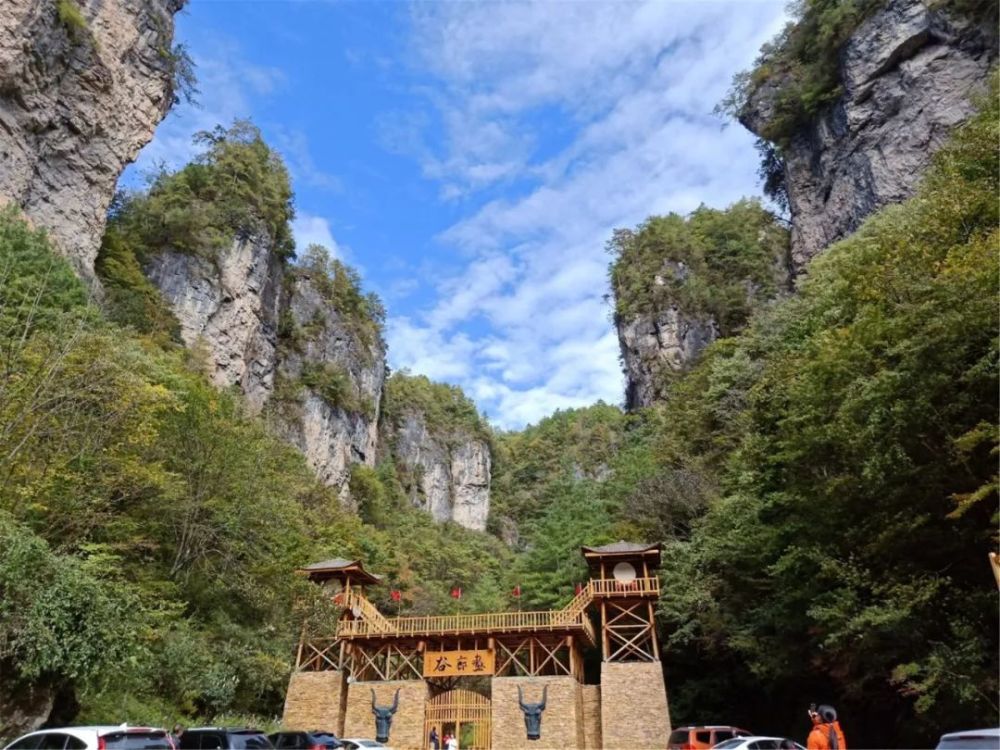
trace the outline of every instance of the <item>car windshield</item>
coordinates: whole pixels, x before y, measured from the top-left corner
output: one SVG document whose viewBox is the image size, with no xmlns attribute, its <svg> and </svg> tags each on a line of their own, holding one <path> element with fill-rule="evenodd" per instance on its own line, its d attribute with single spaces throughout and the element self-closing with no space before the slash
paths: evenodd
<svg viewBox="0 0 1000 750">
<path fill-rule="evenodd" d="M 732 738 L 724 741 L 713 746 L 714 750 L 726 750 L 738 747 L 744 743 L 744 739 L 740 738 Z"/>
<path fill-rule="evenodd" d="M 158 730 L 146 732 L 138 731 L 116 732 L 101 736 L 107 750 L 170 750 L 173 746 L 165 731 Z"/>
<path fill-rule="evenodd" d="M 314 733 L 313 736 L 316 742 L 324 745 L 329 748 L 334 748 L 339 747 L 340 744 L 336 736 L 330 733 Z"/>
</svg>

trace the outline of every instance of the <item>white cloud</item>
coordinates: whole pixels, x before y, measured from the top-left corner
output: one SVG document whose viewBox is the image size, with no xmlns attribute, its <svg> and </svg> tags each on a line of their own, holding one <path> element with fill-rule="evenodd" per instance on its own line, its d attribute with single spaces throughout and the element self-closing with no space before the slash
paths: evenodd
<svg viewBox="0 0 1000 750">
<path fill-rule="evenodd" d="M 332 257 L 342 257 L 343 253 L 333 236 L 328 220 L 322 217 L 299 211 L 292 223 L 292 231 L 298 253 L 303 252 L 310 244 L 318 244 L 328 249 Z"/>
<path fill-rule="evenodd" d="M 475 207 L 438 238 L 470 257 L 461 272 L 437 282 L 437 302 L 418 314 L 389 322 L 390 356 L 394 365 L 460 383 L 500 426 L 517 427 L 561 408 L 621 399 L 623 384 L 617 359 L 618 347 L 605 302 L 607 256 L 603 248 L 614 227 L 635 225 L 651 213 L 690 211 L 702 202 L 720 207 L 755 189 L 756 160 L 750 136 L 736 127 L 724 128 L 711 114 L 734 73 L 752 63 L 760 44 L 776 32 L 783 21 L 782 6 L 778 2 L 679 3 L 652 0 L 634 3 L 434 3 L 413 5 L 413 44 L 422 65 L 440 82 L 426 103 L 442 126 L 436 139 L 433 116 L 396 114 L 386 122 L 384 142 L 418 160 L 427 176 L 440 182 L 442 200 L 473 196 L 487 186 L 501 196 L 468 204 Z"/>
</svg>

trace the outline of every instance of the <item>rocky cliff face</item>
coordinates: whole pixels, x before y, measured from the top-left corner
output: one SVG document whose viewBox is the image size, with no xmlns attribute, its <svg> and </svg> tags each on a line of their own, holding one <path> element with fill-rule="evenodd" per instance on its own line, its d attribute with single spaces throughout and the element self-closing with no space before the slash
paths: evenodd
<svg viewBox="0 0 1000 750">
<path fill-rule="evenodd" d="M 468 529 L 485 530 L 490 504 L 491 455 L 488 443 L 479 437 L 459 431 L 444 434 L 429 428 L 425 417 L 420 411 L 406 410 L 387 438 L 398 466 L 402 469 L 404 485 L 414 505 L 428 511 L 439 522 L 450 520 Z"/>
<path fill-rule="evenodd" d="M 236 386 L 243 392 L 253 413 L 259 413 L 272 393 L 276 366 L 277 327 L 283 269 L 280 262 L 271 255 L 269 238 L 262 232 L 252 236 L 234 240 L 230 248 L 210 259 L 194 255 L 167 251 L 154 256 L 144 269 L 148 277 L 159 289 L 180 323 L 182 339 L 188 347 L 201 349 L 208 358 L 209 377 L 220 387 Z"/>
<path fill-rule="evenodd" d="M 664 397 L 669 373 L 679 373 L 695 360 L 701 352 L 719 336 L 718 324 L 709 316 L 688 315 L 675 304 L 655 313 L 641 314 L 618 324 L 618 336 L 626 380 L 626 408 L 630 410 L 649 406 Z"/>
<path fill-rule="evenodd" d="M 221 387 L 236 387 L 243 393 L 253 414 L 265 410 L 277 431 L 301 450 L 321 481 L 337 488 L 345 503 L 349 503 L 348 485 L 352 463 L 374 465 L 379 407 L 385 375 L 384 350 L 379 341 L 365 343 L 337 311 L 308 271 L 289 267 L 274 255 L 270 238 L 262 231 L 235 240 L 230 247 L 209 257 L 166 251 L 152 256 L 144 269 L 179 321 L 184 343 L 205 356 L 210 378 Z"/>
<path fill-rule="evenodd" d="M 885 7 L 862 24 L 845 46 L 840 57 L 840 77 L 843 94 L 833 106 L 793 138 L 785 151 L 785 176 L 792 221 L 792 256 L 798 272 L 823 248 L 854 231 L 868 215 L 882 206 L 909 198 L 935 151 L 941 146 L 954 126 L 965 120 L 973 112 L 972 96 L 984 90 L 988 72 L 997 57 L 996 34 L 938 4 L 932 7 L 919 0 L 890 0 Z M 752 131 L 759 134 L 774 113 L 779 80 L 756 91 L 740 120 Z"/>
<path fill-rule="evenodd" d="M 148 141 L 173 102 L 171 55 L 174 16 L 185 0 L 90 0 L 74 3 L 84 22 L 81 26 L 60 18 L 57 3 L 34 0 L 4 0 L 0 17 L 0 202 L 14 201 L 38 226 L 47 228 L 61 252 L 70 258 L 83 277 L 93 280 L 93 266 L 105 224 L 105 215 L 120 173 Z"/>
<path fill-rule="evenodd" d="M 316 279 L 307 271 L 298 269 L 289 273 L 285 283 L 286 295 L 282 310 L 283 340 L 277 366 L 281 392 L 274 412 L 280 431 L 301 450 L 321 481 L 338 488 L 345 503 L 350 501 L 348 489 L 351 465 L 357 463 L 375 466 L 379 412 L 386 371 L 384 347 L 380 341 L 365 341 L 335 309 L 324 295 Z"/>
</svg>

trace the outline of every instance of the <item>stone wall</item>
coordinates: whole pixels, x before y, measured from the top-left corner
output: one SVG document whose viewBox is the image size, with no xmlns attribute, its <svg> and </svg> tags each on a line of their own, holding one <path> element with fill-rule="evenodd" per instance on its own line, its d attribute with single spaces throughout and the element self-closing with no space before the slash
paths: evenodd
<svg viewBox="0 0 1000 750">
<path fill-rule="evenodd" d="M 423 732 L 426 701 L 429 695 L 427 686 L 423 680 L 401 680 L 397 681 L 353 682 L 349 684 L 342 736 L 375 739 L 375 717 L 372 712 L 372 698 L 371 689 L 375 691 L 377 705 L 382 706 L 391 706 L 397 687 L 399 691 L 399 705 L 393 719 L 387 744 L 395 750 L 423 750 Z"/>
<path fill-rule="evenodd" d="M 582 724 L 584 735 L 584 742 L 583 747 L 587 750 L 599 750 L 603 747 L 601 731 L 601 689 L 599 685 L 582 685 L 580 689 L 582 709 Z"/>
<path fill-rule="evenodd" d="M 649 750 L 666 748 L 671 728 L 667 698 L 661 662 L 626 663 L 603 662 L 601 672 L 601 736 L 603 747 L 609 750 L 641 748 Z"/>
<path fill-rule="evenodd" d="M 583 723 L 580 714 L 580 685 L 574 678 L 567 676 L 550 677 L 495 677 L 492 681 L 492 747 L 496 750 L 569 750 L 582 748 L 583 736 Z M 518 702 L 518 686 L 522 687 L 525 703 L 536 703 L 541 701 L 543 689 L 547 685 L 546 708 L 542 715 L 540 740 L 527 741 L 524 718 Z"/>
<path fill-rule="evenodd" d="M 323 671 L 319 672 L 296 672 L 292 674 L 287 691 L 281 728 L 292 730 L 309 730 L 320 729 L 342 734 L 343 728 L 342 702 L 346 695 L 346 684 L 344 674 L 339 671 Z"/>
</svg>

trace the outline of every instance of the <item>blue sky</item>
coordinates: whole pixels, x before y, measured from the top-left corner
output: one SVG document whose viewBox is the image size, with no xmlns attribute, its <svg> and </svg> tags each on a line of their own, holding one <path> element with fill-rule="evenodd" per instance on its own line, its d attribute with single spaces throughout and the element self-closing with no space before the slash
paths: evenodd
<svg viewBox="0 0 1000 750">
<path fill-rule="evenodd" d="M 256 2 L 192 0 L 177 20 L 177 39 L 187 45 L 196 63 L 201 93 L 198 107 L 182 105 L 169 115 L 124 179 L 130 183 L 156 162 L 178 167 L 192 157 L 191 134 L 238 117 L 251 117 L 290 166 L 296 198 L 295 236 L 299 247 L 317 241 L 360 270 L 367 288 L 380 294 L 388 308 L 389 365 L 462 386 L 497 426 L 515 429 L 562 408 L 622 400 L 623 386 L 607 294 L 605 244 L 615 226 L 633 226 L 652 213 L 688 212 L 701 203 L 722 207 L 744 195 L 759 193 L 752 137 L 737 125 L 726 126 L 711 114 L 735 72 L 746 67 L 783 22 L 783 2 L 402 2 Z"/>
</svg>

